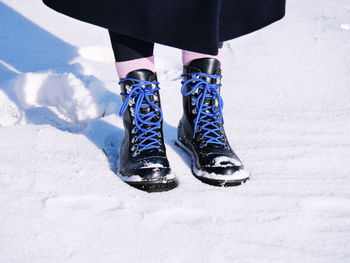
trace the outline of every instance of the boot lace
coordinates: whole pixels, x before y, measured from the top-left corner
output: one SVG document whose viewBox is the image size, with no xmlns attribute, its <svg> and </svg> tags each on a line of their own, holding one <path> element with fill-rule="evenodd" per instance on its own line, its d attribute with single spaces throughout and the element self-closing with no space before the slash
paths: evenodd
<svg viewBox="0 0 350 263">
<path fill-rule="evenodd" d="M 204 140 L 204 144 L 212 143 L 226 146 L 226 140 L 224 134 L 222 125 L 224 122 L 222 114 L 223 102 L 218 90 L 222 85 L 219 83 L 210 84 L 202 78 L 209 78 L 217 80 L 223 77 L 220 75 L 212 75 L 204 73 L 188 73 L 182 75 L 182 77 L 186 76 L 190 77 L 187 81 L 183 82 L 181 92 L 183 96 L 187 96 L 198 93 L 198 97 L 192 96 L 192 104 L 195 107 L 197 115 L 194 122 L 194 130 L 193 137 L 194 139 L 197 131 L 202 132 L 202 137 Z M 215 103 L 206 103 L 206 100 L 215 101 Z M 186 93 L 185 89 L 188 87 L 190 88 Z M 204 145 L 200 145 L 201 148 Z"/>
<path fill-rule="evenodd" d="M 136 142 L 136 147 L 132 147 L 134 157 L 141 152 L 145 150 L 161 148 L 161 135 L 160 131 L 161 126 L 161 122 L 163 118 L 162 111 L 159 106 L 155 103 L 155 99 L 157 96 L 155 92 L 161 89 L 157 86 L 160 82 L 152 81 L 147 81 L 130 78 L 127 78 L 120 81 L 119 84 L 128 81 L 132 81 L 135 83 L 130 85 L 131 91 L 128 93 L 122 93 L 120 94 L 126 98 L 120 110 L 119 115 L 122 116 L 130 104 L 130 109 L 132 112 L 134 119 L 134 127 L 131 133 L 136 134 L 132 142 Z M 133 105 L 135 105 L 133 110 Z"/>
</svg>

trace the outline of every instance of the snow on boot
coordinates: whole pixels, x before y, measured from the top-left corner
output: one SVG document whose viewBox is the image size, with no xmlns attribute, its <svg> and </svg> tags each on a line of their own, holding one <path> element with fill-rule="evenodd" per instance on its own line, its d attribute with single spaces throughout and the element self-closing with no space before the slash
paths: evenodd
<svg viewBox="0 0 350 263">
<path fill-rule="evenodd" d="M 213 185 L 220 186 L 228 186 L 239 185 L 249 179 L 249 174 L 246 172 L 242 163 L 230 146 L 225 134 L 222 115 L 223 101 L 220 95 L 221 79 L 221 64 L 217 59 L 209 58 L 205 58 L 192 61 L 189 66 L 185 66 L 181 91 L 183 96 L 183 115 L 179 123 L 178 130 L 178 136 L 176 144 L 185 150 L 192 158 L 192 171 L 193 175 L 203 182 Z"/>
<path fill-rule="evenodd" d="M 125 131 L 125 136 L 120 149 L 118 175 L 128 184 L 139 189 L 149 192 L 167 191 L 176 187 L 177 183 L 176 179 L 170 168 L 166 153 L 163 136 L 162 125 L 163 120 L 159 93 L 159 89 L 156 74 L 148 70 L 136 70 L 129 73 L 126 78 L 122 79 L 119 83 L 121 87 L 123 99 L 123 104 L 120 110 L 120 115 L 123 116 L 123 120 Z"/>
</svg>

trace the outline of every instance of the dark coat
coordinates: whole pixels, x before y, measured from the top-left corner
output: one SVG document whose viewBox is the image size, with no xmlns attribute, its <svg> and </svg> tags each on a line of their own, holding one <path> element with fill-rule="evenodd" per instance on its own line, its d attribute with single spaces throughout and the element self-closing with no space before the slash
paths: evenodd
<svg viewBox="0 0 350 263">
<path fill-rule="evenodd" d="M 68 16 L 106 28 L 112 31 L 144 40 L 202 53 L 216 54 L 219 42 L 229 40 L 244 35 L 268 25 L 282 18 L 285 11 L 285 0 L 42 0 L 46 5 Z"/>
</svg>

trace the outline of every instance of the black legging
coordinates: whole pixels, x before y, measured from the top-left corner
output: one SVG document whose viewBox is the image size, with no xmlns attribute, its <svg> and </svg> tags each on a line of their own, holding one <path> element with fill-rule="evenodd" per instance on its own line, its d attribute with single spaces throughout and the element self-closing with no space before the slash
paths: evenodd
<svg viewBox="0 0 350 263">
<path fill-rule="evenodd" d="M 110 31 L 109 31 L 112 47 L 114 54 L 116 62 L 121 62 L 140 58 L 153 56 L 154 47 L 154 43 L 145 41 L 124 35 Z M 221 48 L 223 44 L 221 41 L 219 44 L 219 48 Z"/>
</svg>

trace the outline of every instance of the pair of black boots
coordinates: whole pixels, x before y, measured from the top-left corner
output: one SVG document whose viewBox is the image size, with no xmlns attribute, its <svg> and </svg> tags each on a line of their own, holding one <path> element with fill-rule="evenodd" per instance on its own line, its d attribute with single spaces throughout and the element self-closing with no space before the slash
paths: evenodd
<svg viewBox="0 0 350 263">
<path fill-rule="evenodd" d="M 192 174 L 203 182 L 218 186 L 231 186 L 240 184 L 248 179 L 249 175 L 244 169 L 243 165 L 230 146 L 224 131 L 222 112 L 223 102 L 220 95 L 221 79 L 221 66 L 218 60 L 211 58 L 193 60 L 188 67 L 184 67 L 183 81 L 181 90 L 183 97 L 183 115 L 178 127 L 178 136 L 176 144 L 187 152 L 192 158 Z M 123 99 L 123 103 L 120 113 L 123 117 L 125 136 L 120 149 L 119 168 L 117 173 L 125 182 L 139 189 L 150 192 L 165 191 L 175 188 L 178 184 L 175 176 L 171 171 L 165 148 L 162 128 L 163 116 L 160 102 L 159 89 L 156 74 L 148 70 L 136 70 L 128 74 L 126 78 L 120 81 Z"/>
</svg>

